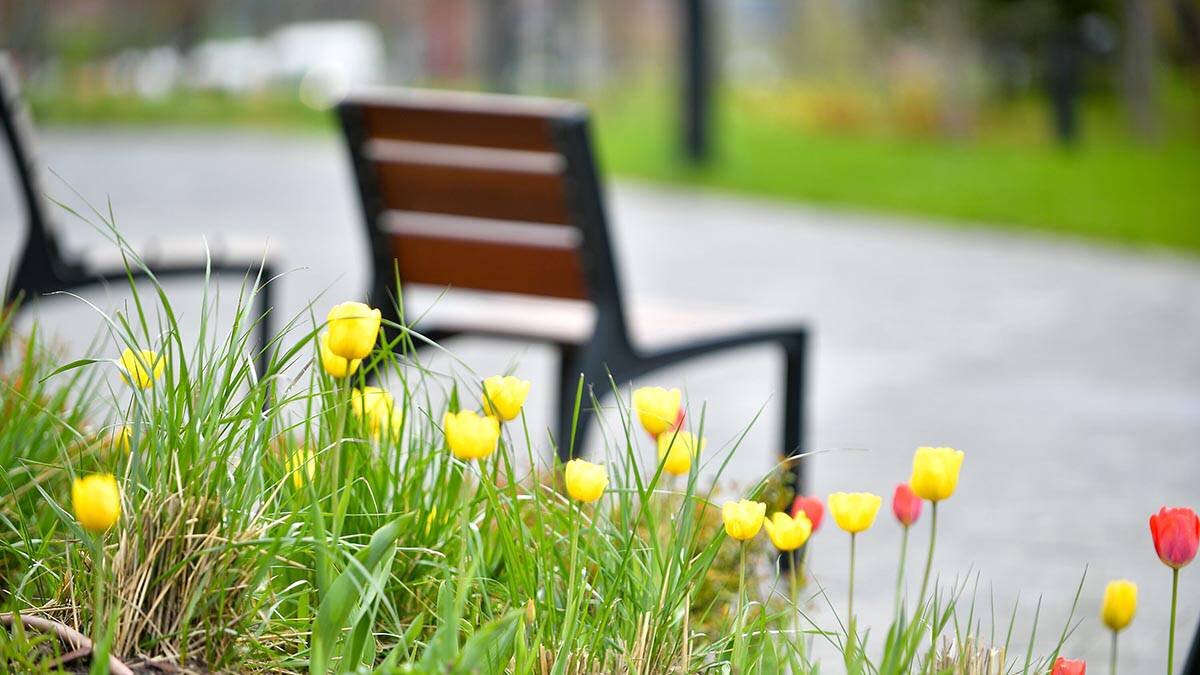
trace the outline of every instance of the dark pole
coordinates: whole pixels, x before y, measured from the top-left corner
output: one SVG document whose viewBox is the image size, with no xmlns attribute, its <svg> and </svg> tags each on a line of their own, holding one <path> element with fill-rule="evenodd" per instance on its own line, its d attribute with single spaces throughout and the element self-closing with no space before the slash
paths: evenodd
<svg viewBox="0 0 1200 675">
<path fill-rule="evenodd" d="M 1077 107 L 1081 73 L 1081 51 L 1072 25 L 1064 22 L 1052 35 L 1048 49 L 1049 60 L 1048 67 L 1048 87 L 1056 136 L 1061 144 L 1070 145 L 1076 140 L 1078 133 L 1078 112 Z"/>
<path fill-rule="evenodd" d="M 689 162 L 700 163 L 706 160 L 709 154 L 709 135 L 712 81 L 709 30 L 709 13 L 708 0 L 682 0 L 683 6 L 682 54 L 683 66 L 682 128 L 685 157 Z"/>
</svg>

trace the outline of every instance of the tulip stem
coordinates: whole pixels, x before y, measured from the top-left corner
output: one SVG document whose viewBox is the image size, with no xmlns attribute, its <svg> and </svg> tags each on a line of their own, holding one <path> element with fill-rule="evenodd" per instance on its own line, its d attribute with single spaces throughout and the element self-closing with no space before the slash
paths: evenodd
<svg viewBox="0 0 1200 675">
<path fill-rule="evenodd" d="M 905 574 L 907 545 L 910 526 L 906 525 L 903 528 L 902 535 L 899 564 L 896 583 L 894 607 L 894 612 L 898 617 L 900 610 L 901 593 Z"/>
<path fill-rule="evenodd" d="M 100 645 L 103 635 L 103 618 L 106 613 L 103 608 L 104 602 L 104 584 L 105 558 L 102 538 L 98 536 L 93 539 L 93 554 L 94 558 L 93 573 L 93 619 L 92 634 L 93 645 Z"/>
<path fill-rule="evenodd" d="M 1173 568 L 1172 593 L 1169 628 L 1168 655 L 1168 660 L 1167 675 L 1173 675 L 1175 641 L 1175 632 L 1178 588 L 1179 572 L 1179 568 Z"/>
<path fill-rule="evenodd" d="M 797 570 L 799 563 L 799 557 L 795 556 L 793 552 L 786 553 L 790 557 L 789 574 L 789 584 L 792 607 L 793 640 L 799 640 L 799 616 Z"/>
<path fill-rule="evenodd" d="M 344 510 L 339 503 L 340 491 L 342 484 L 342 447 L 348 410 L 353 404 L 353 389 L 347 381 L 335 380 L 335 389 L 334 396 L 341 402 L 337 407 L 336 424 L 332 446 L 333 483 L 330 495 L 333 517 L 332 534 L 335 542 L 339 539 L 343 522 Z M 365 401 L 362 401 L 364 417 L 365 417 Z"/>
<path fill-rule="evenodd" d="M 570 526 L 571 532 L 569 569 L 567 579 L 567 600 L 564 622 L 561 628 L 558 661 L 564 663 L 571 651 L 569 643 L 574 633 L 574 625 L 578 598 L 577 589 L 581 586 L 581 582 L 576 577 L 578 555 L 579 523 L 579 505 L 572 503 L 570 507 Z"/>
<path fill-rule="evenodd" d="M 931 501 L 931 524 L 929 545 L 923 578 L 918 599 L 918 612 L 921 605 L 924 601 L 930 577 L 933 557 L 935 548 L 937 529 L 938 501 Z"/>
<path fill-rule="evenodd" d="M 856 533 L 850 533 L 850 540 L 849 579 L 848 599 L 847 622 L 847 633 L 849 644 L 849 650 L 852 654 L 854 647 L 854 615 L 853 611 L 854 601 L 855 571 L 856 543 Z"/>
<path fill-rule="evenodd" d="M 1118 662 L 1118 631 L 1112 630 L 1110 674 L 1115 675 L 1117 674 Z"/>
<path fill-rule="evenodd" d="M 747 545 L 744 540 L 740 545 L 739 578 L 737 613 L 735 618 L 734 645 L 732 668 L 733 672 L 742 672 L 742 655 L 744 651 L 744 642 L 743 629 L 746 600 L 745 590 L 746 568 L 746 551 Z"/>
</svg>

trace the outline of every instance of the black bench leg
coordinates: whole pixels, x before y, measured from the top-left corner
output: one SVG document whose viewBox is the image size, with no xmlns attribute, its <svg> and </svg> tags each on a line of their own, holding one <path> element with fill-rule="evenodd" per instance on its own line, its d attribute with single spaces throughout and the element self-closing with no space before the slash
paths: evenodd
<svg viewBox="0 0 1200 675">
<path fill-rule="evenodd" d="M 258 290 L 260 311 L 257 317 L 258 322 L 258 343 L 259 353 L 257 361 L 258 374 L 260 378 L 264 376 L 270 363 L 269 352 L 269 346 L 273 337 L 270 322 L 271 315 L 273 311 L 271 272 L 265 266 L 262 270 L 263 277 L 267 278 L 268 282 L 260 286 Z"/>
<path fill-rule="evenodd" d="M 798 335 L 785 346 L 785 384 L 783 450 L 785 458 L 804 452 L 806 425 L 804 405 L 805 397 L 806 363 L 806 336 Z M 788 461 L 790 486 L 796 494 L 802 494 L 804 489 L 804 459 L 796 459 Z"/>
<path fill-rule="evenodd" d="M 782 477 L 784 482 L 784 499 L 790 499 L 787 495 L 802 495 L 805 488 L 805 462 L 803 458 L 787 459 L 804 452 L 804 440 L 806 431 L 804 402 L 806 371 L 806 335 L 798 335 L 794 339 L 784 342 L 785 360 L 785 385 L 783 442 L 784 473 Z M 780 557 L 781 570 L 789 570 L 794 565 L 799 565 L 805 547 L 801 547 L 790 554 L 783 553 Z M 777 505 L 778 509 L 788 512 L 791 506 L 790 502 Z"/>
<path fill-rule="evenodd" d="M 584 350 L 574 345 L 559 344 L 560 367 L 557 402 L 557 435 L 554 440 L 558 459 L 564 463 L 581 454 L 591 413 L 591 407 L 587 388 L 593 384 L 586 376 Z M 573 424 L 575 413 L 575 404 L 579 381 L 581 374 L 585 376 L 583 397 L 580 401 L 577 422 Z"/>
</svg>

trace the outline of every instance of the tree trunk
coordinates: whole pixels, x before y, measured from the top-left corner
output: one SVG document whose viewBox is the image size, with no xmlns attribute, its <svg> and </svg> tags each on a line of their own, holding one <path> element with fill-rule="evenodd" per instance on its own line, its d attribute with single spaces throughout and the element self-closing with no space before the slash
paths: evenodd
<svg viewBox="0 0 1200 675">
<path fill-rule="evenodd" d="M 1124 100 L 1133 134 L 1141 140 L 1150 140 L 1155 136 L 1157 107 L 1155 102 L 1154 71 L 1154 31 L 1152 11 L 1149 0 L 1123 0 L 1124 10 L 1124 31 L 1125 37 L 1122 52 L 1122 79 Z"/>
</svg>

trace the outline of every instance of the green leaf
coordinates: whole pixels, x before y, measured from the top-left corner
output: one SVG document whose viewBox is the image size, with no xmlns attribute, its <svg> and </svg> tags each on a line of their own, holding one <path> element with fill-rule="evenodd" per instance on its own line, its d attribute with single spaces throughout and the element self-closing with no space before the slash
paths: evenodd
<svg viewBox="0 0 1200 675">
<path fill-rule="evenodd" d="M 359 603 L 373 594 L 367 578 L 387 573 L 390 568 L 396 540 L 401 531 L 401 520 L 397 519 L 381 527 L 372 535 L 368 546 L 357 554 L 334 582 L 320 604 L 314 624 L 310 657 L 310 674 L 329 673 L 335 647 L 342 632 L 347 626 L 351 614 Z"/>
<path fill-rule="evenodd" d="M 502 672 L 506 664 L 512 659 L 515 647 L 514 640 L 519 622 L 523 614 L 523 609 L 516 609 L 503 616 L 487 624 L 468 639 L 463 648 L 458 662 L 453 672 L 459 674 Z"/>
<path fill-rule="evenodd" d="M 83 358 L 68 363 L 56 369 L 39 380 L 39 385 L 53 377 L 64 372 L 102 361 L 102 359 Z"/>
</svg>

